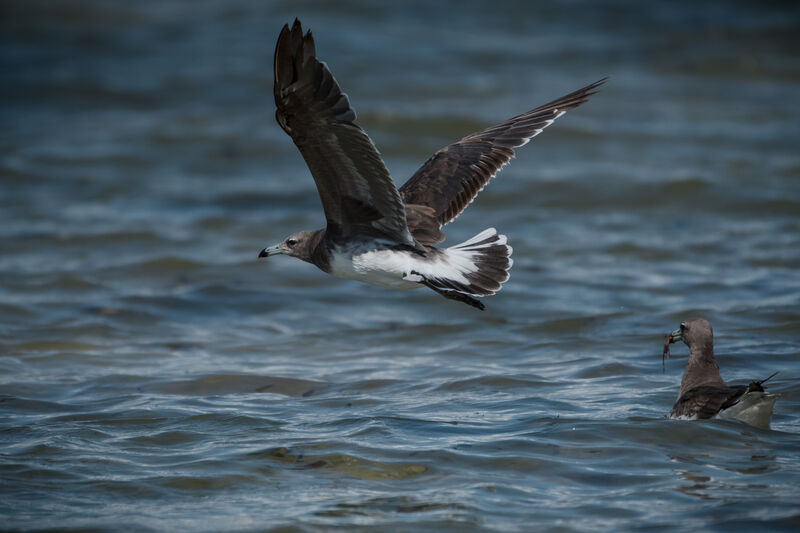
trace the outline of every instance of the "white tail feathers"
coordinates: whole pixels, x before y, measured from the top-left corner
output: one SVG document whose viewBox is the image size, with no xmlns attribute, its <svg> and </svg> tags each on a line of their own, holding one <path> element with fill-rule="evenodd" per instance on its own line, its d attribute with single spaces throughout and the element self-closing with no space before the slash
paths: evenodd
<svg viewBox="0 0 800 533">
<path fill-rule="evenodd" d="M 484 296 L 491 295 L 500 290 L 502 284 L 509 279 L 508 271 L 514 263 L 511 257 L 513 250 L 507 243 L 507 236 L 497 234 L 495 228 L 488 228 L 464 242 L 441 251 L 443 256 L 442 261 L 447 266 L 425 276 L 430 283 L 442 290 L 455 291 L 474 296 Z"/>
</svg>

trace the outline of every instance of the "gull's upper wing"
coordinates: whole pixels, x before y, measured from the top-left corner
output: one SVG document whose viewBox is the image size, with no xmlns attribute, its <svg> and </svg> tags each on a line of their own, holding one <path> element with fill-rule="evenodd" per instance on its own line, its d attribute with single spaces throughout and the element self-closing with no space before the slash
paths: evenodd
<svg viewBox="0 0 800 533">
<path fill-rule="evenodd" d="M 279 124 L 291 137 L 303 156 L 315 181 L 322 202 L 328 225 L 328 232 L 334 237 L 357 233 L 383 235 L 399 242 L 415 245 L 407 226 L 405 208 L 385 166 L 373 143 L 362 129 L 354 123 L 356 114 L 325 64 L 316 58 L 314 41 L 310 31 L 303 35 L 300 22 L 296 19 L 291 29 L 286 24 L 280 34 L 276 47 L 274 62 L 276 117 Z"/>
<path fill-rule="evenodd" d="M 565 112 L 584 103 L 607 78 L 604 78 L 577 91 L 479 132 L 471 134 L 433 154 L 411 178 L 399 189 L 400 195 L 410 208 L 412 204 L 432 208 L 436 223 L 441 227 L 456 218 L 485 186 L 489 181 L 514 155 L 513 149 L 524 145 Z M 435 233 L 434 228 L 425 228 L 430 232 Z"/>
</svg>

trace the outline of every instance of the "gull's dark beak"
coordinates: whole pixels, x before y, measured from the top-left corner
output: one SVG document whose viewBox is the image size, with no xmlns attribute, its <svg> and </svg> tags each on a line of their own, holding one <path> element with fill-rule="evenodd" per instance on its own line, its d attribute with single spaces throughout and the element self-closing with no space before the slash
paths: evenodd
<svg viewBox="0 0 800 533">
<path fill-rule="evenodd" d="M 265 248 L 259 253 L 258 258 L 265 258 L 270 256 L 284 253 L 283 249 L 281 249 L 280 245 L 276 245 L 268 248 Z"/>
<path fill-rule="evenodd" d="M 681 329 L 677 329 L 667 336 L 669 338 L 669 342 L 670 344 L 675 343 L 682 340 L 682 333 Z"/>
</svg>

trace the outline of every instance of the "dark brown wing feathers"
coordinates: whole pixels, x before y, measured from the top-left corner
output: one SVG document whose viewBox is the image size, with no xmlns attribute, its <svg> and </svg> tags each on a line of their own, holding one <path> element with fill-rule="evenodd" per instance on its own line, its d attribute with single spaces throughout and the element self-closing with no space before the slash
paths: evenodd
<svg viewBox="0 0 800 533">
<path fill-rule="evenodd" d="M 290 135 L 307 163 L 318 189 L 328 224 L 329 235 L 376 233 L 413 246 L 434 244 L 444 239 L 440 228 L 460 214 L 501 167 L 514 156 L 514 149 L 526 143 L 565 111 L 583 104 L 606 79 L 599 81 L 538 108 L 468 136 L 434 153 L 398 192 L 378 152 L 369 138 L 355 122 L 356 115 L 326 65 L 317 59 L 311 31 L 303 35 L 299 20 L 290 27 L 285 25 L 279 36 L 274 59 L 276 118 L 281 127 Z"/>
<path fill-rule="evenodd" d="M 606 78 L 532 110 L 476 133 L 471 134 L 435 153 L 421 167 L 399 190 L 402 199 L 409 207 L 416 204 L 433 208 L 436 217 L 429 224 L 445 225 L 459 215 L 489 181 L 514 155 L 514 148 L 524 145 L 564 112 L 585 103 Z M 411 230 L 416 235 L 417 228 L 412 225 Z"/>
<path fill-rule="evenodd" d="M 326 216 L 329 234 L 333 237 L 356 233 L 382 235 L 410 245 L 415 244 L 408 230 L 404 205 L 376 148 L 361 128 L 354 123 L 356 116 L 346 96 L 341 90 L 326 65 L 316 58 L 313 36 L 310 31 L 303 35 L 300 22 L 296 20 L 290 30 L 287 24 L 281 32 L 276 47 L 274 62 L 276 118 L 280 125 L 291 137 L 306 161 L 317 186 Z"/>
<path fill-rule="evenodd" d="M 739 401 L 741 397 L 747 390 L 747 386 L 724 387 L 714 386 L 700 386 L 691 389 L 682 395 L 677 401 L 670 412 L 670 417 L 690 417 L 695 416 L 699 419 L 706 419 L 714 417 L 721 410 L 730 407 Z"/>
</svg>

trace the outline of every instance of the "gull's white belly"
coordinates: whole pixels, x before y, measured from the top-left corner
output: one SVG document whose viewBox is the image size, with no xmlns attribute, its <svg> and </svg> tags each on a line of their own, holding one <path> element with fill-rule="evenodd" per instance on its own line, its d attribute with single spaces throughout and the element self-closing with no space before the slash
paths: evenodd
<svg viewBox="0 0 800 533">
<path fill-rule="evenodd" d="M 394 289 L 411 289 L 420 287 L 420 284 L 412 281 L 404 280 L 404 276 L 414 270 L 415 259 L 411 254 L 389 250 L 373 250 L 362 252 L 355 252 L 350 254 L 333 251 L 331 262 L 331 274 L 341 278 L 356 280 L 366 283 Z"/>
</svg>

